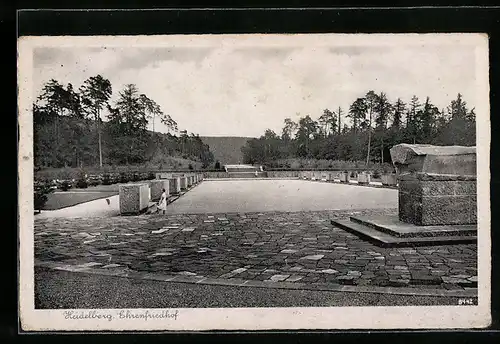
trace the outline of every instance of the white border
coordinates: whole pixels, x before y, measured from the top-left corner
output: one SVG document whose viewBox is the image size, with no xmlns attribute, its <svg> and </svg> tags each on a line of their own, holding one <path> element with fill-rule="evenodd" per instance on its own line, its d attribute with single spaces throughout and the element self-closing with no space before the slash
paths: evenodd
<svg viewBox="0 0 500 344">
<path fill-rule="evenodd" d="M 96 331 L 101 330 L 237 330 L 363 329 L 480 328 L 488 326 L 491 322 L 490 309 L 490 258 L 491 246 L 490 242 L 489 163 L 490 131 L 488 39 L 485 34 L 390 34 L 384 35 L 348 34 L 252 35 L 131 36 L 55 37 L 21 37 L 18 41 L 19 137 L 18 167 L 19 171 L 19 245 L 20 249 L 19 272 L 19 309 L 22 329 L 27 331 L 64 330 Z M 33 164 L 32 87 L 33 49 L 37 47 L 100 47 L 104 45 L 108 47 L 210 46 L 240 47 L 245 46 L 300 46 L 383 45 L 417 45 L 423 44 L 468 45 L 476 51 L 476 66 L 477 96 L 475 101 L 477 117 L 478 209 L 478 258 L 479 306 L 417 306 L 407 307 L 249 308 L 197 309 L 180 309 L 177 321 L 163 319 L 151 320 L 116 320 L 119 310 L 98 310 L 98 312 L 115 315 L 114 321 L 93 320 L 65 321 L 63 310 L 34 310 L 34 266 Z M 149 312 L 157 312 L 162 310 L 154 309 Z M 372 38 L 383 38 L 382 42 Z M 135 308 L 133 312 L 142 312 Z"/>
</svg>

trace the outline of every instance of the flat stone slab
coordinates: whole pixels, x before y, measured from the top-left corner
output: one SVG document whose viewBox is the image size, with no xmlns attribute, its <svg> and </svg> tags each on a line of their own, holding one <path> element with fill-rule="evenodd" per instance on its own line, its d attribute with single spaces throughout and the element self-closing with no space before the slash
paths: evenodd
<svg viewBox="0 0 500 344">
<path fill-rule="evenodd" d="M 400 175 L 413 172 L 424 172 L 440 174 L 471 175 L 476 175 L 476 147 L 454 146 L 436 146 L 425 144 L 398 144 L 391 148 L 390 151 L 392 161 Z"/>
<path fill-rule="evenodd" d="M 314 261 L 322 259 L 325 256 L 320 254 L 318 255 L 310 255 L 302 257 L 299 259 L 308 260 L 312 260 Z"/>
<path fill-rule="evenodd" d="M 477 225 L 446 225 L 420 226 L 400 221 L 397 215 L 382 216 L 378 216 L 351 216 L 350 220 L 357 223 L 368 226 L 380 231 L 400 238 L 419 237 L 455 236 L 473 236 L 477 235 Z"/>
</svg>

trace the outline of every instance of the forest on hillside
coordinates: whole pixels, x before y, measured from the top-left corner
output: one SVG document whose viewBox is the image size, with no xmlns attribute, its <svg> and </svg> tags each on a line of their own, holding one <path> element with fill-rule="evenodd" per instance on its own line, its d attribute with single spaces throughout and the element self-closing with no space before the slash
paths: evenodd
<svg viewBox="0 0 500 344">
<path fill-rule="evenodd" d="M 219 161 L 221 165 L 228 164 L 237 164 L 243 162 L 243 155 L 241 149 L 247 142 L 249 140 L 253 138 L 249 137 L 230 137 L 202 136 L 201 138 L 204 143 L 209 145 L 210 149 L 214 156 L 215 161 Z"/>
<path fill-rule="evenodd" d="M 201 167 L 208 167 L 214 159 L 208 145 L 204 144 L 198 135 L 188 134 L 186 130 L 179 131 L 176 121 L 169 115 L 163 112 L 158 104 L 140 91 L 134 84 L 128 84 L 119 93 L 115 103 L 110 101 L 113 91 L 111 82 L 100 75 L 86 79 L 80 89 L 74 89 L 72 84 L 64 85 L 53 79 L 47 82 L 33 105 L 34 139 L 34 160 L 36 169 L 47 168 L 76 167 L 80 168 L 109 166 L 154 164 L 158 165 L 171 164 L 172 157 L 200 163 Z M 159 133 L 154 131 L 155 118 L 159 120 L 168 127 L 168 133 Z M 153 123 L 153 131 L 146 130 L 150 119 Z M 107 116 L 102 116 L 104 111 Z"/>
<path fill-rule="evenodd" d="M 391 163 L 389 148 L 397 144 L 402 143 L 475 146 L 476 142 L 476 124 L 474 107 L 470 109 L 460 93 L 445 109 L 437 109 L 428 96 L 423 103 L 415 95 L 407 105 L 400 98 L 391 103 L 384 92 L 377 93 L 371 90 L 365 96 L 355 99 L 347 111 L 341 108 L 333 110 L 325 109 L 316 121 L 308 115 L 299 118 L 297 123 L 286 117 L 281 134 L 268 129 L 260 138 L 249 140 L 242 150 L 245 164 L 263 164 L 271 168 L 295 168 L 294 163 L 298 160 L 315 160 L 364 162 L 365 165 L 385 163 Z"/>
</svg>

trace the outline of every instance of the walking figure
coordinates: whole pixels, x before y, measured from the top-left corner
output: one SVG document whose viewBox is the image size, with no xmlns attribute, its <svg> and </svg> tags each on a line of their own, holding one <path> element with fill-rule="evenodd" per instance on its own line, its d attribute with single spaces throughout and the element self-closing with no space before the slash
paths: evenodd
<svg viewBox="0 0 500 344">
<path fill-rule="evenodd" d="M 163 188 L 161 197 L 158 203 L 158 207 L 160 211 L 161 209 L 164 215 L 165 214 L 167 205 L 167 199 L 166 190 L 164 189 Z"/>
</svg>

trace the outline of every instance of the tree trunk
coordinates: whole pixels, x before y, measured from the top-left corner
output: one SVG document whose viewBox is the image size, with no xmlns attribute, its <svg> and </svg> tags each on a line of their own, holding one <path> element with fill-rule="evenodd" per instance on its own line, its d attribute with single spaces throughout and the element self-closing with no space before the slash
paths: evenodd
<svg viewBox="0 0 500 344">
<path fill-rule="evenodd" d="M 97 112 L 96 119 L 96 123 L 98 135 L 98 142 L 99 160 L 99 166 L 102 167 L 102 152 L 101 137 L 101 133 L 100 118 L 100 114 L 101 113 Z"/>
<path fill-rule="evenodd" d="M 102 159 L 102 152 L 101 139 L 101 135 L 100 124 L 99 127 L 98 135 L 99 153 L 99 163 L 101 168 L 103 166 Z"/>
<path fill-rule="evenodd" d="M 366 165 L 368 165 L 370 158 L 371 140 L 371 133 L 372 115 L 372 110 L 370 109 L 369 119 L 368 136 L 368 143 L 367 156 Z"/>
<path fill-rule="evenodd" d="M 383 165 L 384 161 L 384 143 L 382 139 L 381 152 L 381 162 Z"/>
<path fill-rule="evenodd" d="M 338 117 L 338 133 L 341 134 L 341 109 L 339 106 Z"/>
</svg>

